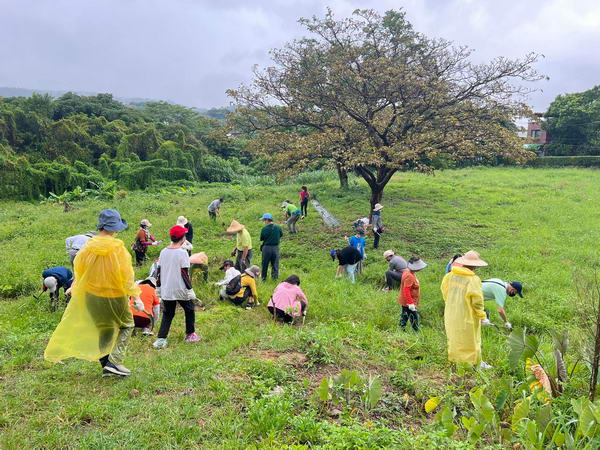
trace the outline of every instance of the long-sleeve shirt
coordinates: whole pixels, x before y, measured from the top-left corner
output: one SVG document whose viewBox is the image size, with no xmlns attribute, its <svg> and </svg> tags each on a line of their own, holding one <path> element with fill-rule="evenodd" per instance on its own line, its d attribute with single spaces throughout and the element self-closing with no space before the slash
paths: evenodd
<svg viewBox="0 0 600 450">
<path fill-rule="evenodd" d="M 402 274 L 401 282 L 400 287 L 400 292 L 398 300 L 399 304 L 403 306 L 407 306 L 411 304 L 419 305 L 420 297 L 420 284 L 415 274 L 409 270 L 405 270 Z"/>
<path fill-rule="evenodd" d="M 193 242 L 193 227 L 191 223 L 189 221 L 184 227 L 188 230 L 186 234 L 186 240 L 191 243 Z"/>
<path fill-rule="evenodd" d="M 70 288 L 73 281 L 73 274 L 70 270 L 63 266 L 57 266 L 48 269 L 42 272 L 42 278 L 52 277 L 56 278 L 58 283 L 58 287 L 64 287 L 65 290 Z"/>
<path fill-rule="evenodd" d="M 299 316 L 302 314 L 302 302 L 306 305 L 308 304 L 307 298 L 299 286 L 285 282 L 281 282 L 276 288 L 267 306 L 275 307 L 277 309 L 281 310 L 290 315 Z"/>
<path fill-rule="evenodd" d="M 231 280 L 237 276 L 241 275 L 241 274 L 238 270 L 233 267 L 231 267 L 225 272 L 225 276 L 224 279 L 219 282 L 217 282 L 217 285 L 224 286 L 228 284 Z"/>
<path fill-rule="evenodd" d="M 67 252 L 74 255 L 79 251 L 92 236 L 86 235 L 80 234 L 82 235 L 77 235 L 69 237 L 65 239 L 65 243 Z"/>
<path fill-rule="evenodd" d="M 375 231 L 379 231 L 383 226 L 383 222 L 381 218 L 381 214 L 380 211 L 378 211 L 372 213 L 372 226 Z"/>
<path fill-rule="evenodd" d="M 138 232 L 136 236 L 136 240 L 138 240 L 141 245 L 145 248 L 152 245 L 152 243 L 157 240 L 146 230 L 142 228 L 138 231 Z"/>
<path fill-rule="evenodd" d="M 271 223 L 263 227 L 261 231 L 260 239 L 265 245 L 269 245 L 274 246 L 279 244 L 283 236 L 283 232 L 280 226 Z"/>
</svg>

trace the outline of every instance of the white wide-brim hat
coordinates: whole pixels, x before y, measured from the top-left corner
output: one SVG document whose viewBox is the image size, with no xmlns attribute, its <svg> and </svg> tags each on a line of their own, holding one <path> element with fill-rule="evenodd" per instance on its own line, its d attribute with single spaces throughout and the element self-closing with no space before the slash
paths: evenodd
<svg viewBox="0 0 600 450">
<path fill-rule="evenodd" d="M 379 211 L 384 208 L 384 206 L 378 203 L 374 205 L 373 211 Z"/>
<path fill-rule="evenodd" d="M 407 266 L 409 270 L 414 271 L 418 271 L 423 269 L 427 267 L 427 265 L 423 260 L 419 259 L 414 261 L 409 261 Z"/>
<path fill-rule="evenodd" d="M 179 216 L 176 224 L 182 226 L 186 225 L 188 222 L 187 218 L 183 216 Z"/>
</svg>

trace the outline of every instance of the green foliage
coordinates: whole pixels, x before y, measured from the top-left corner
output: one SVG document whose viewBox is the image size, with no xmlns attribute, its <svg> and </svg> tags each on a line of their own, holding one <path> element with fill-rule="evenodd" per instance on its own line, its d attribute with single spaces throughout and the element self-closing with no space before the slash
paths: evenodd
<svg viewBox="0 0 600 450">
<path fill-rule="evenodd" d="M 534 167 L 545 168 L 576 167 L 592 167 L 590 168 L 600 167 L 600 156 L 546 156 L 544 157 L 539 157 L 530 161 L 527 165 Z"/>
<path fill-rule="evenodd" d="M 357 370 L 343 370 L 338 376 L 329 378 L 323 378 L 320 383 L 314 394 L 314 399 L 324 406 L 361 407 L 366 413 L 376 407 L 382 396 L 382 387 L 381 382 L 378 376 L 361 377 Z"/>
</svg>

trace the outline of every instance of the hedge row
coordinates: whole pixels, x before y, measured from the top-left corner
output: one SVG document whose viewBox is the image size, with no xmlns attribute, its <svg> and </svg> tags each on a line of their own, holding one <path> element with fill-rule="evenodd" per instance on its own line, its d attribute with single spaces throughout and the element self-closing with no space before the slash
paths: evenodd
<svg viewBox="0 0 600 450">
<path fill-rule="evenodd" d="M 532 167 L 565 167 L 569 166 L 580 167 L 600 167 L 600 156 L 548 156 L 544 157 L 539 157 L 529 162 L 528 165 Z"/>
</svg>

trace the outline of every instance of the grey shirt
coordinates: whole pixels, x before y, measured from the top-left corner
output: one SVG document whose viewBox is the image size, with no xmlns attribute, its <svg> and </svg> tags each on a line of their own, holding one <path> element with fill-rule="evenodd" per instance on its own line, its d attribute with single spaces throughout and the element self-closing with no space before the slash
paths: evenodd
<svg viewBox="0 0 600 450">
<path fill-rule="evenodd" d="M 389 270 L 398 272 L 402 272 L 407 269 L 407 264 L 406 260 L 402 257 L 398 255 L 394 255 L 389 262 Z"/>
<path fill-rule="evenodd" d="M 221 202 L 219 199 L 215 199 L 217 200 L 212 201 L 210 205 L 208 207 L 208 211 L 211 212 L 216 212 L 216 210 L 220 208 L 221 204 Z"/>
</svg>

